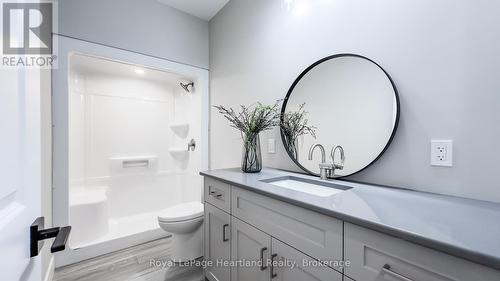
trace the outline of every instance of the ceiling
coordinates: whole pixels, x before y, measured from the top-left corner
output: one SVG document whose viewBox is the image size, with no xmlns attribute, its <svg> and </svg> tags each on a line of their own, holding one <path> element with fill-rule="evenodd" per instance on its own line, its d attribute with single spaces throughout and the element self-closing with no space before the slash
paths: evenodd
<svg viewBox="0 0 500 281">
<path fill-rule="evenodd" d="M 177 74 L 159 70 L 131 64 L 125 62 L 115 61 L 103 58 L 96 57 L 78 54 L 73 54 L 70 58 L 70 70 L 79 74 L 92 76 L 95 75 L 110 75 L 123 77 L 129 79 L 137 79 L 153 81 L 163 83 L 176 84 L 179 82 L 187 81 L 187 79 Z M 140 73 L 136 73 L 137 69 Z"/>
<path fill-rule="evenodd" d="M 194 16 L 202 19 L 208 21 L 220 11 L 230 0 L 158 0 L 159 2 Z"/>
</svg>

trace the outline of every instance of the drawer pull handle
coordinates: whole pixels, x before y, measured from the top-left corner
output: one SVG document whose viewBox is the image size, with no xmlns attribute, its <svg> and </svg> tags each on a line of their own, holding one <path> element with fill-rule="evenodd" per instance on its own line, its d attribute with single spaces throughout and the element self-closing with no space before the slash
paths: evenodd
<svg viewBox="0 0 500 281">
<path fill-rule="evenodd" d="M 391 266 L 389 264 L 385 264 L 382 268 L 382 271 L 387 274 L 404 281 L 414 281 L 414 280 L 404 276 L 398 273 L 391 270 Z"/>
<path fill-rule="evenodd" d="M 218 198 L 222 197 L 222 193 L 221 193 L 214 191 L 210 191 L 209 195 L 217 199 L 220 199 Z"/>
<path fill-rule="evenodd" d="M 229 241 L 229 238 L 226 237 L 226 228 L 229 227 L 229 224 L 224 224 L 222 230 L 223 242 L 225 242 Z"/>
<path fill-rule="evenodd" d="M 267 269 L 267 265 L 264 264 L 264 253 L 267 249 L 267 247 L 263 247 L 260 251 L 260 261 L 261 263 L 260 270 L 263 271 Z"/>
<path fill-rule="evenodd" d="M 277 254 L 272 254 L 270 257 L 270 279 L 273 279 L 278 276 L 277 275 L 274 271 L 274 258 L 278 257 L 277 256 Z"/>
</svg>

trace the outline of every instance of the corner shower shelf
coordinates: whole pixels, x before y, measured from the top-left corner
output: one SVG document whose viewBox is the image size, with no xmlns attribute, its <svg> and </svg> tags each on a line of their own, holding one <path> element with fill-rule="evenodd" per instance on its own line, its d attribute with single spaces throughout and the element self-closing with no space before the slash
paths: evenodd
<svg viewBox="0 0 500 281">
<path fill-rule="evenodd" d="M 173 122 L 169 124 L 169 126 L 173 132 L 182 138 L 186 138 L 189 130 L 189 124 L 187 123 L 177 122 Z"/>
</svg>

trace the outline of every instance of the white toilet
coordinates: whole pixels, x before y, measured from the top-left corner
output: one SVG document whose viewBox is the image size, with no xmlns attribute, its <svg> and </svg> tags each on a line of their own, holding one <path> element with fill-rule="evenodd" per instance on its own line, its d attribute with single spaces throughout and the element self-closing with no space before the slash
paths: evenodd
<svg viewBox="0 0 500 281">
<path fill-rule="evenodd" d="M 172 234 L 172 260 L 176 261 L 187 261 L 196 259 L 203 256 L 203 233 L 204 205 L 200 202 L 188 202 L 172 206 L 166 209 L 162 210 L 158 216 L 159 226 L 164 230 Z"/>
</svg>

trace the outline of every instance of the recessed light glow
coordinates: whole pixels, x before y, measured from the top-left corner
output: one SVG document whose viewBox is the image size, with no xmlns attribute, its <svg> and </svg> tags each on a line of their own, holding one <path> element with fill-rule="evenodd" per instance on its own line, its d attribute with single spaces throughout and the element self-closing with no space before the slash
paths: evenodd
<svg viewBox="0 0 500 281">
<path fill-rule="evenodd" d="M 287 11 L 290 11 L 292 8 L 294 0 L 284 0 L 284 3 L 286 7 Z"/>
<path fill-rule="evenodd" d="M 142 69 L 136 69 L 134 70 L 136 74 L 143 74 L 146 72 Z"/>
</svg>

